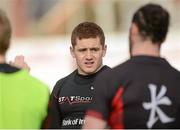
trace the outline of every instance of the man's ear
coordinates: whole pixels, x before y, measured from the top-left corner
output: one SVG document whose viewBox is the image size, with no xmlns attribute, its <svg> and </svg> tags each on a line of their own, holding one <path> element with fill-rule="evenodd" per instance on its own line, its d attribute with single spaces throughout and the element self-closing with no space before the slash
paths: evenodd
<svg viewBox="0 0 180 130">
<path fill-rule="evenodd" d="M 139 39 L 140 37 L 139 30 L 136 24 L 134 23 L 132 23 L 130 28 L 130 32 L 129 37 L 131 41 L 131 44 L 135 43 L 133 42 L 136 41 L 141 40 Z"/>
<path fill-rule="evenodd" d="M 103 48 L 103 57 L 106 55 L 107 47 L 106 43 Z"/>
<path fill-rule="evenodd" d="M 131 27 L 130 31 L 131 29 L 131 34 L 133 35 L 137 35 L 139 32 L 137 25 L 134 23 L 132 23 Z"/>
<path fill-rule="evenodd" d="M 70 52 L 72 57 L 75 58 L 74 49 L 71 45 L 70 47 Z"/>
</svg>

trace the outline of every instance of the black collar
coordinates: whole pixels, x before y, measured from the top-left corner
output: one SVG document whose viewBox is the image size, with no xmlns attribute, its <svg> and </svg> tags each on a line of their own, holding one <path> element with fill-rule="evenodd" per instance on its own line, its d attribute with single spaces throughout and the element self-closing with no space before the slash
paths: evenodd
<svg viewBox="0 0 180 130">
<path fill-rule="evenodd" d="M 0 72 L 5 73 L 13 73 L 19 71 L 20 69 L 5 63 L 1 64 L 0 65 Z"/>
</svg>

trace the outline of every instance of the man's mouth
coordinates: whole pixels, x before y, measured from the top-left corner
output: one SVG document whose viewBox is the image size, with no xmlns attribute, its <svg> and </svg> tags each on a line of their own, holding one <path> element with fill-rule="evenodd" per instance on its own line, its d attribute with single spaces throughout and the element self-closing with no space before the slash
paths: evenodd
<svg viewBox="0 0 180 130">
<path fill-rule="evenodd" d="M 85 62 L 85 65 L 88 67 L 93 67 L 91 66 L 95 63 L 93 62 Z"/>
</svg>

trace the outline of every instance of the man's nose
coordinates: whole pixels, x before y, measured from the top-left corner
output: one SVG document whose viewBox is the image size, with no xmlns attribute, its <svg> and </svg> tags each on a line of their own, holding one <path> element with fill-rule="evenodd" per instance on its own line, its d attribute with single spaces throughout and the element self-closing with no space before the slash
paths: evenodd
<svg viewBox="0 0 180 130">
<path fill-rule="evenodd" d="M 87 60 L 92 59 L 93 55 L 91 51 L 89 49 L 86 54 L 86 59 L 89 59 Z"/>
</svg>

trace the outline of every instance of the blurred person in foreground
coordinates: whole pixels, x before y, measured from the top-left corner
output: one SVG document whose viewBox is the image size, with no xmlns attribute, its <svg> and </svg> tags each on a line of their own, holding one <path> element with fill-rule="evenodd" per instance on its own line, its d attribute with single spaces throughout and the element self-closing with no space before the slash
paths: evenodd
<svg viewBox="0 0 180 130">
<path fill-rule="evenodd" d="M 44 123 L 43 128 L 47 128 L 49 129 L 53 128 L 72 129 L 76 129 L 74 128 L 80 129 L 84 122 L 84 116 L 87 108 L 94 98 L 92 96 L 94 91 L 93 82 L 97 75 L 106 70 L 110 69 L 109 67 L 103 64 L 103 57 L 105 56 L 106 52 L 105 38 L 103 30 L 96 24 L 91 22 L 82 22 L 73 29 L 71 37 L 71 42 L 72 46 L 70 47 L 70 51 L 73 58 L 75 58 L 77 66 L 77 69 L 70 74 L 64 78 L 60 79 L 56 84 L 52 91 L 49 103 L 49 110 L 47 118 Z"/>
<path fill-rule="evenodd" d="M 130 59 L 114 68 L 100 74 L 94 84 L 95 92 L 94 100 L 92 104 L 88 110 L 85 119 L 86 122 L 84 126 L 85 129 L 90 128 L 104 128 L 107 123 L 111 128 L 125 129 L 132 128 L 139 128 L 143 129 L 148 128 L 150 129 L 155 128 L 161 128 L 165 129 L 174 128 L 180 128 L 180 81 L 180 73 L 168 63 L 168 61 L 160 56 L 160 49 L 163 42 L 165 41 L 168 30 L 169 24 L 169 13 L 165 9 L 158 5 L 154 4 L 146 4 L 137 10 L 133 16 L 132 23 L 130 29 L 129 39 L 130 51 Z"/>
<path fill-rule="evenodd" d="M 49 92 L 48 87 L 37 79 L 31 76 L 27 70 L 25 69 L 20 69 L 11 65 L 7 64 L 6 57 L 6 53 L 10 45 L 11 35 L 12 31 L 11 27 L 10 22 L 5 13 L 1 9 L 0 12 L 0 129 L 24 129 L 28 128 L 35 129 L 41 128 L 41 125 L 43 121 L 47 114 L 47 110 L 49 97 Z M 25 63 L 26 67 L 29 67 L 26 65 Z"/>
</svg>

